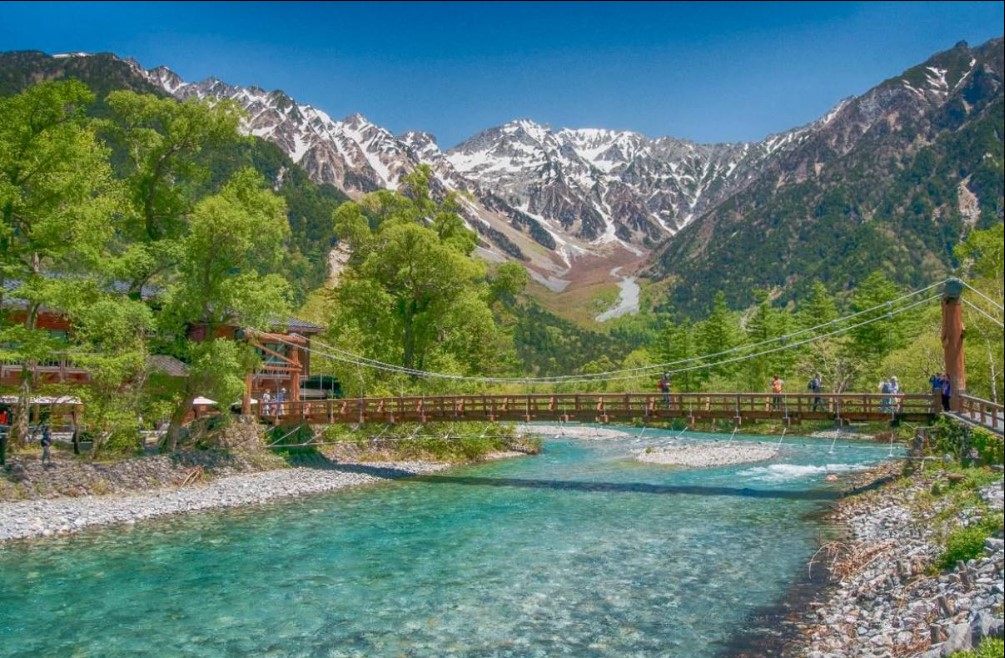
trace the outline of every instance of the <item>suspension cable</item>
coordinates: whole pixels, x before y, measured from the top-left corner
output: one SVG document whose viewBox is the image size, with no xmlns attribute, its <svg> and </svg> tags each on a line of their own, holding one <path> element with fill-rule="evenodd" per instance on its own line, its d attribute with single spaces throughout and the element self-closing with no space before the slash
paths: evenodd
<svg viewBox="0 0 1005 658">
<path fill-rule="evenodd" d="M 990 320 L 996 325 L 1000 327 L 1005 328 L 1005 323 L 998 319 L 993 317 L 981 308 L 968 300 L 964 299 L 962 301 L 971 308 Z"/>
<path fill-rule="evenodd" d="M 416 376 L 465 381 L 477 381 L 487 383 L 580 383 L 598 380 L 625 379 L 643 376 L 646 372 L 655 371 L 675 372 L 670 367 L 684 364 L 703 361 L 743 351 L 747 351 L 769 344 L 788 341 L 795 337 L 869 313 L 882 309 L 887 309 L 887 315 L 894 304 L 918 295 L 946 283 L 942 281 L 874 306 L 818 325 L 752 344 L 741 345 L 716 353 L 697 356 L 659 364 L 594 373 L 533 378 L 521 377 L 478 377 L 438 373 L 400 366 L 376 360 L 329 345 L 315 338 L 310 341 L 345 358 L 340 358 L 318 351 L 323 356 L 344 362 L 371 367 L 375 369 Z M 614 377 L 626 373 L 636 373 L 627 377 Z"/>
<path fill-rule="evenodd" d="M 593 374 L 589 376 L 567 376 L 560 378 L 518 378 L 466 376 L 415 370 L 367 359 L 368 363 L 353 358 L 304 347 L 281 339 L 276 335 L 278 342 L 296 346 L 320 357 L 355 365 L 431 378 L 482 383 L 502 383 L 525 382 L 548 383 L 587 383 L 595 381 L 598 375 L 603 375 L 607 381 L 618 381 L 638 378 L 640 369 L 631 369 Z M 794 348 L 853 330 L 907 311 L 923 304 L 939 299 L 938 294 L 889 311 L 883 315 L 874 317 L 855 324 L 767 350 L 710 363 L 703 363 L 688 367 L 666 370 L 672 374 L 707 369 L 754 358 Z M 684 361 L 693 361 L 699 359 L 690 359 Z M 754 346 L 743 346 L 748 349 Z"/>
<path fill-rule="evenodd" d="M 1005 311 L 1005 307 L 1004 307 L 992 298 L 969 284 L 961 279 L 961 283 L 967 288 L 978 295 L 983 298 L 990 303 L 996 308 L 1001 311 Z"/>
</svg>

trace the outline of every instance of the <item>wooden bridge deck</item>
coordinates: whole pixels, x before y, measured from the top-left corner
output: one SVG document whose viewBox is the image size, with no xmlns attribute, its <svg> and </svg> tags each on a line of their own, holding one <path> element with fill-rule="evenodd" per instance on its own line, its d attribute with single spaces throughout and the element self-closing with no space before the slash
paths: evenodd
<svg viewBox="0 0 1005 658">
<path fill-rule="evenodd" d="M 691 424 L 714 419 L 728 419 L 739 425 L 748 420 L 775 419 L 797 424 L 805 420 L 882 421 L 905 420 L 913 422 L 928 422 L 940 411 L 938 400 L 927 394 L 892 395 L 851 393 L 841 394 L 801 394 L 671 393 L 668 400 L 662 393 L 599 394 L 465 395 L 342 399 L 272 403 L 256 410 L 261 418 L 275 424 L 297 422 L 324 424 L 372 422 L 387 423 L 443 421 L 550 421 L 599 423 L 620 422 L 656 422 L 683 418 Z"/>
</svg>

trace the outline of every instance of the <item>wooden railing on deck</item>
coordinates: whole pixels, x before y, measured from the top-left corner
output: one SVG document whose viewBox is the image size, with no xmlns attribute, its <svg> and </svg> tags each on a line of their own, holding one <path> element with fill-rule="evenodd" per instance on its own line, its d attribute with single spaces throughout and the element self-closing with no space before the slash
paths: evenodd
<svg viewBox="0 0 1005 658">
<path fill-rule="evenodd" d="M 925 422 L 938 412 L 937 400 L 929 394 L 908 394 L 892 395 L 851 393 L 837 394 L 689 393 L 671 393 L 668 401 L 662 393 L 592 394 L 462 395 L 423 397 L 352 398 L 328 400 L 272 403 L 257 410 L 260 416 L 273 422 L 302 421 L 322 424 L 372 422 L 390 423 L 465 420 L 554 421 L 605 422 L 655 421 L 683 418 L 690 422 L 713 419 L 731 419 L 738 423 L 756 419 L 779 419 L 795 423 L 805 420 L 891 420 L 900 419 Z"/>
<path fill-rule="evenodd" d="M 981 424 L 999 434 L 1003 433 L 1003 416 L 1005 412 L 1003 405 L 960 393 L 960 415 L 964 416 L 973 422 Z"/>
</svg>

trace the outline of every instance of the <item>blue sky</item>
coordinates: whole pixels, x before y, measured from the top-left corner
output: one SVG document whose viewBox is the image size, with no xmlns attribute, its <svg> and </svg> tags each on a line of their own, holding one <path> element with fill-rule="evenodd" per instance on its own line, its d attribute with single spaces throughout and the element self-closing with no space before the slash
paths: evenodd
<svg viewBox="0 0 1005 658">
<path fill-rule="evenodd" d="M 1003 33 L 1005 2 L 815 3 L 268 3 L 4 3 L 0 3 L 0 50 L 112 52 L 137 59 L 146 68 L 165 64 L 190 82 L 213 76 L 233 84 L 278 88 L 339 118 L 357 111 L 397 134 L 411 129 L 432 132 L 446 148 L 480 131 L 520 117 L 556 127 L 592 127 L 633 130 L 653 137 L 667 135 L 702 142 L 750 141 L 815 120 L 844 97 L 858 94 L 964 39 L 974 46 Z"/>
</svg>

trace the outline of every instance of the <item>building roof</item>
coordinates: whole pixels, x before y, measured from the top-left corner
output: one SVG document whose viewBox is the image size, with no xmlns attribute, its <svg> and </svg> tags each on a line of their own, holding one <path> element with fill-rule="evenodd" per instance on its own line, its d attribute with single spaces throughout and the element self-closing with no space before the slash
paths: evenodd
<svg viewBox="0 0 1005 658">
<path fill-rule="evenodd" d="M 285 319 L 274 319 L 269 323 L 275 327 L 283 327 L 287 328 L 289 332 L 293 333 L 310 334 L 315 334 L 323 331 L 324 327 L 290 316 Z"/>
<path fill-rule="evenodd" d="M 147 361 L 148 366 L 152 371 L 157 372 L 173 377 L 188 377 L 188 369 L 187 365 L 174 357 L 167 355 L 149 355 Z"/>
<path fill-rule="evenodd" d="M 66 395 L 62 396 L 34 396 L 29 399 L 29 404 L 33 405 L 54 406 L 77 406 L 82 405 L 80 398 L 73 396 Z M 0 396 L 0 403 L 7 405 L 12 405 L 18 402 L 20 396 L 14 395 Z"/>
<path fill-rule="evenodd" d="M 18 290 L 24 282 L 19 279 L 9 279 L 2 282 L 2 289 L 5 294 L 3 303 L 24 304 L 24 300 L 15 296 L 8 296 Z M 100 283 L 101 287 L 107 292 L 125 295 L 129 290 L 129 282 L 119 280 L 115 280 L 109 283 Z M 75 280 L 85 284 L 95 280 L 63 273 L 47 272 L 42 274 L 46 279 Z M 161 287 L 150 284 L 145 284 L 141 287 L 140 296 L 145 302 L 157 297 L 162 291 Z"/>
</svg>

